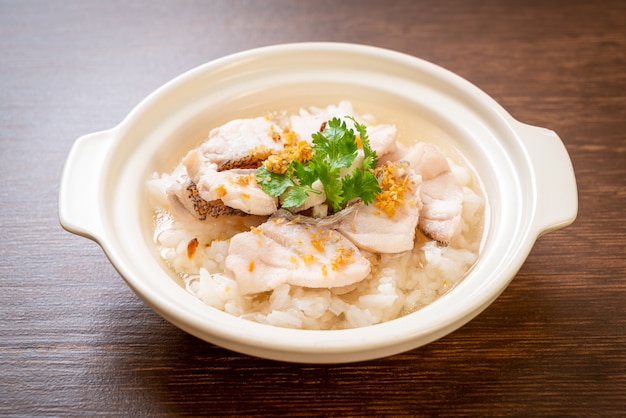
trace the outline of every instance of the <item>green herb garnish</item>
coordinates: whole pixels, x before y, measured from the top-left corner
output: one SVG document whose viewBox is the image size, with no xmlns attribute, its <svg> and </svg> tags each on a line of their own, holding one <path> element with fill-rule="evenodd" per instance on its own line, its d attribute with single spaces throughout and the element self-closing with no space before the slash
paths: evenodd
<svg viewBox="0 0 626 418">
<path fill-rule="evenodd" d="M 333 212 L 338 212 L 352 199 L 359 198 L 369 205 L 381 190 L 373 171 L 377 163 L 377 155 L 370 145 L 365 126 L 359 123 L 353 118 L 349 117 L 353 122 L 360 138 L 340 118 L 334 118 L 327 122 L 322 132 L 317 132 L 312 135 L 313 140 L 311 158 L 305 161 L 294 160 L 289 162 L 285 170 L 281 173 L 271 172 L 265 164 L 256 170 L 256 177 L 264 192 L 281 198 L 282 206 L 287 208 L 301 206 L 311 193 L 321 193 L 312 186 L 318 179 L 321 183 L 328 202 Z M 361 165 L 352 167 L 358 154 L 359 138 L 364 152 L 364 159 Z"/>
</svg>

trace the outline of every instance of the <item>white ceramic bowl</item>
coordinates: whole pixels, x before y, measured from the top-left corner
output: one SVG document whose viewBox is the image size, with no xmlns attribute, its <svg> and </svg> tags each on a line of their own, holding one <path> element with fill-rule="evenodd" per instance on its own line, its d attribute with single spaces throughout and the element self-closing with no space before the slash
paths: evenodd
<svg viewBox="0 0 626 418">
<path fill-rule="evenodd" d="M 553 131 L 519 123 L 481 90 L 458 76 L 431 63 L 393 51 L 359 45 L 335 43 L 303 43 L 267 47 L 235 54 L 200 66 L 172 80 L 145 99 L 115 128 L 81 137 L 74 143 L 64 168 L 59 195 L 59 217 L 64 229 L 97 241 L 130 287 L 154 310 L 176 326 L 204 340 L 235 351 L 276 360 L 315 363 L 349 362 L 378 358 L 416 348 L 456 330 L 484 310 L 506 288 L 524 262 L 539 235 L 572 223 L 577 215 L 577 187 L 570 159 L 561 141 Z M 430 305 L 407 316 L 378 325 L 363 328 L 332 331 L 295 330 L 264 325 L 240 319 L 205 305 L 180 286 L 159 258 L 152 243 L 150 211 L 146 199 L 145 180 L 154 172 L 170 171 L 187 150 L 198 144 L 211 128 L 234 118 L 255 116 L 282 109 L 334 103 L 343 98 L 385 121 L 416 128 L 459 149 L 482 178 L 489 214 L 479 261 L 460 284 Z"/>
</svg>

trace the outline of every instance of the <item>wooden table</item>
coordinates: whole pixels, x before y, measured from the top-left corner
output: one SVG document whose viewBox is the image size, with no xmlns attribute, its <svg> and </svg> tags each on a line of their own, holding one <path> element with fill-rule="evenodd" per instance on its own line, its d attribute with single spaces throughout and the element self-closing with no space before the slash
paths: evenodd
<svg viewBox="0 0 626 418">
<path fill-rule="evenodd" d="M 253 1 L 16 1 L 0 0 L 0 342 L 0 416 L 116 416 L 235 415 L 338 416 L 405 415 L 615 416 L 626 412 L 626 2 L 619 0 L 360 1 L 290 0 Z M 61 170 L 73 141 L 81 135 L 115 126 L 141 99 L 169 79 L 197 65 L 228 54 L 263 45 L 312 40 L 365 43 L 409 53 L 446 67 L 478 85 L 521 121 L 556 130 L 571 155 L 578 179 L 580 206 L 578 219 L 572 226 L 541 237 L 517 277 L 498 300 L 467 326 L 425 347 L 388 358 L 363 363 L 316 366 L 275 362 L 245 356 L 205 343 L 177 329 L 152 312 L 127 287 L 95 243 L 61 230 L 57 213 L 57 194 Z"/>
</svg>

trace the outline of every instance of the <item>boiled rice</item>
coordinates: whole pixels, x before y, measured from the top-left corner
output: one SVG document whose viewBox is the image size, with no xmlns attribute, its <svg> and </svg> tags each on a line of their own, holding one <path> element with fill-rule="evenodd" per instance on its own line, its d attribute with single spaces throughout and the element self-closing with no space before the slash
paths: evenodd
<svg viewBox="0 0 626 418">
<path fill-rule="evenodd" d="M 417 233 L 414 250 L 398 254 L 384 254 L 372 256 L 373 268 L 369 277 L 361 282 L 352 290 L 343 294 L 326 289 L 314 289 L 284 284 L 271 291 L 259 295 L 243 296 L 239 294 L 237 282 L 224 274 L 225 260 L 228 253 L 229 239 L 235 233 L 246 231 L 261 221 L 255 217 L 212 219 L 202 222 L 179 219 L 172 213 L 165 192 L 166 187 L 182 174 L 178 169 L 169 174 L 155 175 L 148 183 L 148 191 L 154 200 L 155 214 L 155 242 L 161 256 L 190 292 L 210 306 L 241 318 L 275 326 L 308 329 L 341 329 L 367 326 L 390 320 L 422 308 L 450 290 L 461 281 L 478 257 L 484 218 L 484 202 L 471 170 L 450 159 L 452 170 L 463 187 L 464 196 L 461 232 L 445 248 Z M 191 257 L 188 253 L 188 243 L 196 238 L 200 245 Z"/>
</svg>

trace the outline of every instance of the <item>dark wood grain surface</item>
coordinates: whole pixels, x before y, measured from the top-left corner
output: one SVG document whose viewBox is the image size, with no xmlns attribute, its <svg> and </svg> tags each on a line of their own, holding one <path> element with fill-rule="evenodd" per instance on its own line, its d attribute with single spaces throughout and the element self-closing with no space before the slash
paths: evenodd
<svg viewBox="0 0 626 418">
<path fill-rule="evenodd" d="M 0 416 L 212 416 L 219 415 L 354 416 L 405 415 L 422 416 L 626 416 L 626 2 L 621 0 L 403 1 L 250 0 L 194 1 L 0 1 L 0 296 Z M 578 180 L 580 205 L 578 219 L 572 226 L 541 237 L 517 277 L 497 301 L 467 326 L 429 345 L 397 356 L 362 363 L 318 366 L 281 363 L 244 356 L 203 342 L 168 324 L 143 304 L 127 287 L 95 243 L 63 231 L 58 222 L 57 197 L 60 174 L 71 145 L 80 135 L 113 127 L 146 95 L 178 74 L 213 59 L 257 46 L 312 40 L 358 42 L 402 51 L 442 65 L 478 85 L 521 121 L 556 130 L 571 155 Z"/>
</svg>

